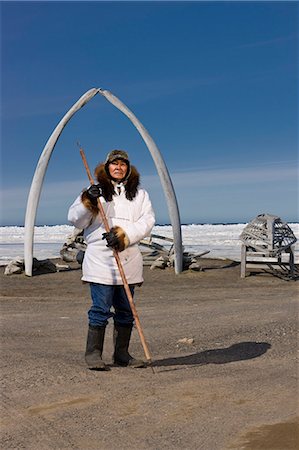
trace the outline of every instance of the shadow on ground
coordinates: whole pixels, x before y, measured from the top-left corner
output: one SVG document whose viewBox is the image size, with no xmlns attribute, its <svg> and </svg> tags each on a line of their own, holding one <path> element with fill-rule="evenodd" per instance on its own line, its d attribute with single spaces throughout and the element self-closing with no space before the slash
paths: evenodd
<svg viewBox="0 0 299 450">
<path fill-rule="evenodd" d="M 271 344 L 264 342 L 242 342 L 223 349 L 213 349 L 185 356 L 168 358 L 152 362 L 154 366 L 195 365 L 218 364 L 224 364 L 244 360 L 251 359 L 259 357 L 265 353 L 271 348 Z"/>
</svg>

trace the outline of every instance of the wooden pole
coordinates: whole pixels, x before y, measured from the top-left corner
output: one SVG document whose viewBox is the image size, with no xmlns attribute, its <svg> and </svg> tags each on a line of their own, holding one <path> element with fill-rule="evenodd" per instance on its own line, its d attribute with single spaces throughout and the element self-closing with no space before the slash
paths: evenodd
<svg viewBox="0 0 299 450">
<path fill-rule="evenodd" d="M 150 365 L 152 362 L 151 356 L 144 335 L 138 315 L 133 299 L 122 265 L 120 259 L 118 252 L 114 249 L 112 249 L 123 283 L 124 288 L 128 299 L 135 322 L 137 330 L 139 334 L 142 346 L 147 360 Z M 89 168 L 85 155 L 83 148 L 78 144 L 80 149 L 80 154 L 88 176 L 90 184 L 93 185 L 94 181 Z M 110 232 L 110 228 L 108 222 L 102 203 L 98 197 L 98 206 L 99 210 L 106 232 Z M 152 368 L 154 373 L 153 366 Z"/>
</svg>

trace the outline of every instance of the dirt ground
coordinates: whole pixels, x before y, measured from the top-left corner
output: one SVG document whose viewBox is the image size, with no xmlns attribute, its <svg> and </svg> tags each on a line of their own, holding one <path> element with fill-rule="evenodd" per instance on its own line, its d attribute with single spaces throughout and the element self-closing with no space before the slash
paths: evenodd
<svg viewBox="0 0 299 450">
<path fill-rule="evenodd" d="M 87 312 L 89 305 L 89 287 L 80 281 L 81 270 L 37 275 L 31 278 L 22 275 L 4 276 L 1 267 L 1 344 L 2 376 L 1 449 L 125 449 L 282 450 L 298 449 L 298 375 L 296 363 L 297 343 L 298 281 L 285 281 L 268 274 L 258 274 L 240 279 L 240 265 L 229 262 L 204 259 L 202 263 L 206 270 L 175 275 L 172 269 L 161 270 L 145 268 L 145 284 L 136 290 L 135 300 L 145 336 L 153 358 L 154 374 L 150 368 L 136 369 L 114 367 L 111 363 L 112 349 L 112 323 L 107 329 L 103 359 L 110 363 L 110 370 L 102 372 L 86 370 L 84 356 L 87 327 Z M 130 352 L 138 357 L 143 357 L 143 349 L 135 329 Z M 192 343 L 178 343 L 183 338 L 194 339 Z"/>
</svg>

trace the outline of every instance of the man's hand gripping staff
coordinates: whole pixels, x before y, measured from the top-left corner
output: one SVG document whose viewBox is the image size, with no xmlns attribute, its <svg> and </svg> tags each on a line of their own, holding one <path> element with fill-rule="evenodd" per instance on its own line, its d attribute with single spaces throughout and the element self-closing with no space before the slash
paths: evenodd
<svg viewBox="0 0 299 450">
<path fill-rule="evenodd" d="M 106 231 L 106 233 L 103 233 L 103 239 L 107 239 L 107 246 L 112 247 L 113 253 L 122 279 L 124 288 L 130 305 L 135 322 L 138 333 L 140 337 L 141 342 L 148 364 L 151 365 L 152 361 L 151 357 L 144 335 L 134 302 L 118 253 L 117 249 L 120 245 L 119 240 L 117 233 L 117 228 L 121 227 L 114 227 L 110 229 L 107 218 L 100 199 L 101 194 L 101 190 L 99 186 L 95 184 L 88 165 L 83 148 L 78 144 L 80 150 L 80 154 L 88 176 L 91 185 L 89 189 L 89 193 L 90 197 L 96 198 L 98 208 Z M 155 373 L 153 366 L 151 366 L 153 373 Z"/>
</svg>

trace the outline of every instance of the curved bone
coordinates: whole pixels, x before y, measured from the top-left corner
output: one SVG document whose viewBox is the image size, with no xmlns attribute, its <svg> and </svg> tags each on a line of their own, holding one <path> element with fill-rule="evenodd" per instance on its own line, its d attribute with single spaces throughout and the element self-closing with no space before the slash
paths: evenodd
<svg viewBox="0 0 299 450">
<path fill-rule="evenodd" d="M 25 219 L 24 251 L 25 274 L 28 276 L 32 276 L 33 251 L 33 245 L 34 227 L 38 205 L 44 178 L 52 152 L 63 129 L 74 114 L 98 93 L 98 88 L 93 88 L 85 93 L 68 111 L 59 123 L 51 135 L 47 142 L 39 159 L 32 182 L 28 198 Z"/>
<path fill-rule="evenodd" d="M 174 190 L 167 168 L 159 150 L 151 137 L 147 131 L 132 112 L 118 99 L 108 91 L 100 89 L 94 88 L 85 93 L 70 109 L 61 120 L 51 135 L 47 142 L 39 159 L 32 182 L 28 198 L 26 211 L 25 222 L 24 252 L 25 274 L 32 277 L 33 250 L 33 245 L 34 227 L 38 205 L 44 178 L 50 158 L 59 137 L 63 129 L 74 114 L 99 92 L 102 95 L 111 103 L 128 117 L 137 129 L 145 142 L 150 152 L 156 166 L 166 198 L 171 223 L 173 228 L 175 256 L 175 269 L 176 273 L 182 272 L 183 255 L 181 231 L 181 227 L 178 206 Z"/>
<path fill-rule="evenodd" d="M 175 272 L 178 273 L 182 272 L 183 254 L 181 230 L 181 226 L 178 205 L 173 186 L 167 167 L 158 148 L 146 129 L 132 112 L 116 97 L 110 92 L 106 90 L 98 89 L 99 93 L 102 95 L 111 103 L 130 119 L 133 124 L 137 129 L 144 141 L 152 157 L 156 167 L 166 198 L 170 219 L 173 229 L 175 257 Z"/>
</svg>

